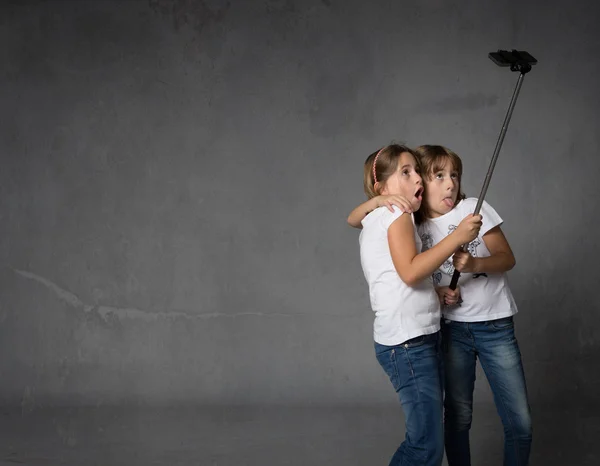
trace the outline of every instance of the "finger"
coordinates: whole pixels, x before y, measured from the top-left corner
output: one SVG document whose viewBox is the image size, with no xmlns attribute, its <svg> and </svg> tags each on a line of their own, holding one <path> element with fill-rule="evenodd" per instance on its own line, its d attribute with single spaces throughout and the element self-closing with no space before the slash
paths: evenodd
<svg viewBox="0 0 600 466">
<path fill-rule="evenodd" d="M 407 202 L 400 198 L 393 198 L 388 201 L 390 206 L 390 210 L 393 211 L 393 207 L 391 206 L 397 206 L 400 210 L 404 212 L 409 212 L 411 207 L 407 207 Z"/>
<path fill-rule="evenodd" d="M 398 197 L 393 199 L 394 203 L 398 206 L 406 209 L 410 209 L 411 205 L 409 201 L 403 197 Z"/>
<path fill-rule="evenodd" d="M 394 204 L 395 205 L 403 211 L 403 212 L 407 212 L 407 208 L 405 203 L 399 201 L 395 201 Z"/>
</svg>

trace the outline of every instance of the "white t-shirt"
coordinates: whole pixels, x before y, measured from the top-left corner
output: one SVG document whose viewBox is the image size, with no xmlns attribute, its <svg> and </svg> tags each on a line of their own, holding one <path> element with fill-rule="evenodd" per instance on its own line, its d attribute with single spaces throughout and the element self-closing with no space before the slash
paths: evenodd
<svg viewBox="0 0 600 466">
<path fill-rule="evenodd" d="M 368 285 L 372 309 L 375 313 L 374 330 L 374 340 L 378 343 L 390 346 L 400 344 L 410 339 L 423 335 L 434 333 L 440 329 L 440 304 L 430 278 L 424 280 L 416 286 L 410 287 L 402 281 L 394 266 L 389 247 L 387 232 L 390 225 L 404 213 L 394 206 L 394 214 L 385 207 L 380 207 L 368 214 L 362 221 L 363 228 L 359 238 L 361 264 Z M 415 229 L 415 240 L 418 252 L 421 252 L 421 242 Z"/>
<path fill-rule="evenodd" d="M 444 306 L 442 312 L 445 319 L 463 322 L 474 322 L 492 320 L 511 316 L 517 313 L 517 307 L 509 287 L 507 278 L 504 273 L 495 274 L 485 273 L 480 274 L 462 273 L 458 283 L 461 290 L 461 296 L 463 301 L 460 305 Z M 477 198 L 468 198 L 458 203 L 449 213 L 437 218 L 429 219 L 422 224 L 418 228 L 424 251 L 438 243 L 455 229 L 465 216 L 474 212 L 477 202 Z M 480 212 L 483 217 L 483 223 L 478 237 L 467 246 L 471 255 L 475 257 L 489 257 L 490 253 L 483 240 L 483 236 L 491 229 L 502 224 L 503 220 L 498 214 L 488 203 L 484 201 Z M 452 256 L 433 274 L 433 282 L 435 286 L 449 286 L 454 270 Z"/>
</svg>

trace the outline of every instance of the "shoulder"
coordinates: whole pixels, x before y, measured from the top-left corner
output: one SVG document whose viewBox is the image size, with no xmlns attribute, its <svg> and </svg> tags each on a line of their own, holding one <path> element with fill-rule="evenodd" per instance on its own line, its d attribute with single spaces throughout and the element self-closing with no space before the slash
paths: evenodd
<svg viewBox="0 0 600 466">
<path fill-rule="evenodd" d="M 402 216 L 404 212 L 403 212 L 397 207 L 393 205 L 394 212 L 392 212 L 386 207 L 380 207 L 374 210 L 367 215 L 362 221 L 363 227 L 378 225 L 382 226 L 386 231 L 394 221 Z"/>
<path fill-rule="evenodd" d="M 478 202 L 478 198 L 470 197 L 472 198 L 467 198 L 463 200 L 456 206 L 461 208 L 461 210 L 465 211 L 465 214 L 472 213 L 474 210 Z M 483 200 L 481 210 L 491 210 L 496 211 L 488 202 Z"/>
<path fill-rule="evenodd" d="M 457 206 L 460 210 L 466 214 L 471 213 L 473 212 L 477 204 L 478 200 L 478 198 L 470 197 L 469 198 L 463 199 Z"/>
<path fill-rule="evenodd" d="M 484 200 L 481 206 L 480 213 L 483 217 L 483 224 L 480 232 L 480 236 L 484 235 L 493 228 L 502 224 L 503 220 L 497 212 L 489 203 Z M 461 209 L 461 216 L 463 218 L 474 211 L 478 201 L 478 198 L 467 198 L 460 203 Z"/>
<path fill-rule="evenodd" d="M 382 213 L 381 218 L 382 224 L 386 230 L 391 226 L 392 222 L 393 223 L 401 217 L 404 221 L 408 221 L 412 222 L 411 215 L 406 214 L 397 207 L 393 205 L 394 212 L 390 212 L 386 207 L 381 208 L 386 211 Z"/>
</svg>

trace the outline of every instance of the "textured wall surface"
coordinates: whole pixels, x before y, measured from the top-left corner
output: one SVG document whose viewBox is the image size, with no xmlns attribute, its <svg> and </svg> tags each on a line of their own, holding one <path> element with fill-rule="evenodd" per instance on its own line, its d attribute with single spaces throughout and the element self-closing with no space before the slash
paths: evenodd
<svg viewBox="0 0 600 466">
<path fill-rule="evenodd" d="M 0 399 L 26 408 L 49 404 L 172 403 L 394 403 L 394 394 L 372 355 L 372 317 L 358 256 L 358 232 L 345 224 L 347 213 L 362 200 L 362 162 L 371 151 L 390 141 L 445 144 L 461 155 L 465 166 L 463 184 L 468 194 L 477 196 L 518 75 L 493 65 L 486 54 L 501 47 L 531 51 L 540 62 L 526 78 L 487 198 L 505 219 L 504 229 L 518 260 L 509 277 L 520 311 L 517 326 L 532 402 L 592 402 L 600 389 L 597 355 L 600 348 L 598 276 L 600 76 L 599 3 L 548 0 L 541 9 L 522 1 L 421 1 L 296 0 L 226 1 L 153 0 L 74 2 L 3 2 L 0 7 L 0 159 Z M 490 391 L 479 377 L 477 400 L 491 402 Z"/>
</svg>

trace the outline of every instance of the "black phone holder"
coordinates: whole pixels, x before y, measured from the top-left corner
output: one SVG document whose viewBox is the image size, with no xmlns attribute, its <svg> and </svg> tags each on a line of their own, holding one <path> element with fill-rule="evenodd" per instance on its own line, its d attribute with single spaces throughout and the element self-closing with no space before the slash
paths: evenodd
<svg viewBox="0 0 600 466">
<path fill-rule="evenodd" d="M 517 71 L 523 74 L 529 73 L 533 65 L 537 64 L 537 60 L 526 51 L 518 51 L 514 49 L 512 51 L 500 50 L 496 52 L 489 53 L 489 58 L 499 66 L 510 67 L 511 71 Z"/>
</svg>

